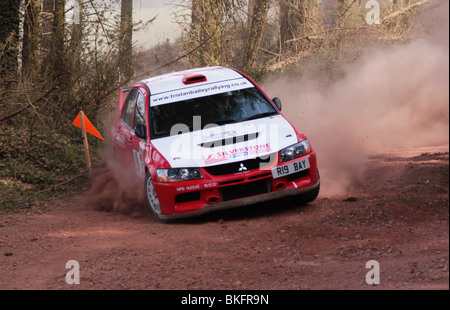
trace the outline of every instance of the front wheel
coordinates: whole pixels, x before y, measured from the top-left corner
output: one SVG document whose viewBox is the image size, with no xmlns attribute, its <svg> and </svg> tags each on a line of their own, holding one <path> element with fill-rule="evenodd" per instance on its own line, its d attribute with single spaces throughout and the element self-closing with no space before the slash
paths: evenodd
<svg viewBox="0 0 450 310">
<path fill-rule="evenodd" d="M 292 197 L 287 197 L 287 200 L 290 205 L 295 205 L 302 206 L 307 204 L 315 200 L 318 196 L 320 189 L 320 184 L 318 187 L 312 190 L 300 195 L 290 196 Z"/>
<path fill-rule="evenodd" d="M 160 203 L 153 184 L 152 179 L 149 173 L 149 172 L 146 173 L 145 182 L 145 190 L 147 201 L 151 210 L 158 218 L 161 213 L 160 207 Z"/>
</svg>

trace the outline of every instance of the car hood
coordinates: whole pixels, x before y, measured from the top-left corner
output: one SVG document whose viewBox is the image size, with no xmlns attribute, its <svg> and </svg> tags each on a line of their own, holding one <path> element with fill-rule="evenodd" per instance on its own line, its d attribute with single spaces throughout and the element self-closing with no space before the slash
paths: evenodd
<svg viewBox="0 0 450 310">
<path fill-rule="evenodd" d="M 298 142 L 296 132 L 287 120 L 281 115 L 277 115 L 264 118 L 232 124 L 228 124 L 221 126 L 206 126 L 201 130 L 171 136 L 152 140 L 153 145 L 166 159 L 173 168 L 177 168 L 190 167 L 194 168 L 218 165 L 241 161 L 271 154 Z"/>
</svg>

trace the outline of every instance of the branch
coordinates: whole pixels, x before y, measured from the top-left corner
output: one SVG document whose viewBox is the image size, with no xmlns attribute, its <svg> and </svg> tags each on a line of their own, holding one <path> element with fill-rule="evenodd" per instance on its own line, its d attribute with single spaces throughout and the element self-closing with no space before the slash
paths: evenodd
<svg viewBox="0 0 450 310">
<path fill-rule="evenodd" d="M 46 127 L 48 130 L 48 127 L 45 122 L 42 118 L 40 114 L 38 113 L 36 108 L 34 104 L 29 98 L 28 94 L 27 93 L 24 89 L 23 91 L 24 95 L 28 103 L 28 107 L 30 107 L 31 106 L 35 114 L 38 116 L 42 123 L 44 127 Z M 37 100 L 35 103 L 38 102 Z M 22 86 L 23 88 L 23 83 Z"/>
<path fill-rule="evenodd" d="M 281 54 L 277 54 L 261 47 L 259 47 L 259 51 L 260 49 L 261 51 L 273 56 L 277 57 L 281 57 Z"/>
<path fill-rule="evenodd" d="M 49 90 L 43 95 L 37 99 L 32 102 L 30 102 L 18 110 L 2 117 L 0 119 L 0 123 L 4 121 L 12 118 L 21 113 L 29 107 L 39 102 L 47 97 L 57 88 L 59 87 L 55 86 Z"/>
<path fill-rule="evenodd" d="M 50 191 L 55 188 L 62 186 L 73 181 L 78 178 L 89 174 L 90 170 L 88 168 L 80 173 L 62 182 L 55 185 L 51 188 L 48 188 L 37 192 L 34 194 L 39 194 L 45 192 Z"/>
<path fill-rule="evenodd" d="M 90 4 L 91 4 L 94 11 L 97 16 L 99 22 L 107 41 L 108 45 L 112 44 L 111 43 L 109 40 L 107 33 L 104 27 L 103 22 L 101 22 L 101 18 L 92 0 L 89 0 Z"/>
<path fill-rule="evenodd" d="M 430 1 L 428 0 L 424 0 L 420 1 L 408 6 L 409 7 L 404 8 L 392 13 L 385 17 L 381 19 L 381 23 L 389 19 L 394 18 L 400 15 L 405 14 L 414 9 L 423 5 L 428 2 Z"/>
<path fill-rule="evenodd" d="M 338 27 L 331 29 L 322 31 L 317 33 L 313 33 L 299 38 L 290 39 L 285 42 L 286 44 L 298 41 L 308 39 L 306 40 L 313 39 L 321 39 L 325 35 L 334 32 L 353 30 L 356 31 L 360 30 L 364 28 L 373 28 L 373 26 L 368 24 L 365 22 L 360 25 L 355 27 L 351 27 L 343 28 Z M 390 19 L 394 18 L 400 15 L 405 14 L 421 6 L 430 1 L 431 0 L 423 0 L 410 5 L 407 7 L 394 12 L 381 19 L 381 24 L 386 21 Z"/>
<path fill-rule="evenodd" d="M 340 14 L 341 18 L 347 15 L 347 13 L 354 4 L 355 4 L 356 0 L 353 0 L 353 2 L 349 4 L 342 14 Z"/>
</svg>

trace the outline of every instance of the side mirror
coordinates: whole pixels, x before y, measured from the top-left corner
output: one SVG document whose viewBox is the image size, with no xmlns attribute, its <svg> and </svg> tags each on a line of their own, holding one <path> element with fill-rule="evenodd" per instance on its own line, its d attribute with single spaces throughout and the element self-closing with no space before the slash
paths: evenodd
<svg viewBox="0 0 450 310">
<path fill-rule="evenodd" d="M 137 137 L 138 137 L 145 140 L 146 138 L 146 126 L 141 124 L 139 124 L 134 127 L 134 131 Z"/>
<path fill-rule="evenodd" d="M 273 98 L 272 100 L 278 109 L 279 110 L 280 110 L 281 112 L 282 108 L 281 100 L 277 97 Z"/>
</svg>

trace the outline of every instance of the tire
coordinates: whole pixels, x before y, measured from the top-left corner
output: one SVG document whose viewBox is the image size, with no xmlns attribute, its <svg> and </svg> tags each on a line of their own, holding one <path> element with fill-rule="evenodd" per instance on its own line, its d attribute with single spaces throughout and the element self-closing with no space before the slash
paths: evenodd
<svg viewBox="0 0 450 310">
<path fill-rule="evenodd" d="M 317 198 L 320 191 L 320 184 L 318 187 L 304 194 L 289 197 L 285 198 L 287 199 L 289 204 L 291 205 L 295 205 L 302 206 L 307 204 L 313 201 Z"/>
<path fill-rule="evenodd" d="M 313 201 L 317 198 L 320 191 L 320 183 L 319 186 L 316 188 L 304 194 L 294 196 L 290 197 L 287 198 L 289 204 L 302 206 L 307 204 Z M 320 174 L 318 169 L 317 171 L 318 177 L 320 182 Z"/>
<path fill-rule="evenodd" d="M 148 171 L 146 172 L 145 183 L 145 190 L 147 202 L 153 214 L 159 217 L 161 213 L 160 207 L 160 203 L 155 190 L 153 184 L 151 177 Z"/>
</svg>

